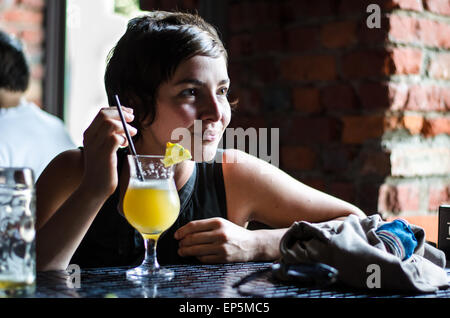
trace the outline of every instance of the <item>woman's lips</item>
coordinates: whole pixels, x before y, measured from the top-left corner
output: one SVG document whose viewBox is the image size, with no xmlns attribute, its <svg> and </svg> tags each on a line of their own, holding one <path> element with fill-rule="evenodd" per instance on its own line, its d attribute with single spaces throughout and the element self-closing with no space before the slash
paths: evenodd
<svg viewBox="0 0 450 318">
<path fill-rule="evenodd" d="M 217 133 L 209 132 L 205 132 L 203 135 L 203 141 L 214 141 L 216 140 L 218 135 Z"/>
<path fill-rule="evenodd" d="M 203 141 L 207 141 L 210 142 L 215 141 L 218 137 L 219 135 L 220 134 L 214 131 L 204 131 L 201 135 L 199 134 L 194 134 L 194 138 L 199 138 Z"/>
</svg>

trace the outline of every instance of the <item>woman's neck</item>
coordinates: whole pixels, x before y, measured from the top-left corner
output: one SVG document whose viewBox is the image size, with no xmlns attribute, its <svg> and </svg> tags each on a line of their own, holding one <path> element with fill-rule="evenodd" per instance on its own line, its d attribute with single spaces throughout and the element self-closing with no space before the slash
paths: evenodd
<svg viewBox="0 0 450 318">
<path fill-rule="evenodd" d="M 175 175 L 174 177 L 177 190 L 180 190 L 187 182 L 191 176 L 194 170 L 195 164 L 195 162 L 190 160 L 185 160 L 175 166 Z"/>
</svg>

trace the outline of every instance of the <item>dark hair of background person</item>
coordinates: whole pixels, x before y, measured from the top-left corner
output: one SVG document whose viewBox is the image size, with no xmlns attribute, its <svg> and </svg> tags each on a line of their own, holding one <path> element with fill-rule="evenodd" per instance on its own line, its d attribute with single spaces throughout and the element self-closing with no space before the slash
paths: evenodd
<svg viewBox="0 0 450 318">
<path fill-rule="evenodd" d="M 133 108 L 135 117 L 131 124 L 138 129 L 138 133 L 134 138 L 139 139 L 143 121 L 147 125 L 151 125 L 155 117 L 157 93 L 158 87 L 163 83 L 169 81 L 180 63 L 194 56 L 199 55 L 216 58 L 223 55 L 227 62 L 228 56 L 215 28 L 206 22 L 199 16 L 194 14 L 157 11 L 130 20 L 125 33 L 109 54 L 105 75 L 105 84 L 109 105 L 116 105 L 114 94 L 118 95 L 122 105 Z"/>
<path fill-rule="evenodd" d="M 23 46 L 19 39 L 0 30 L 0 88 L 10 91 L 19 92 L 24 92 L 28 87 L 30 75 L 30 70 L 23 50 Z"/>
</svg>

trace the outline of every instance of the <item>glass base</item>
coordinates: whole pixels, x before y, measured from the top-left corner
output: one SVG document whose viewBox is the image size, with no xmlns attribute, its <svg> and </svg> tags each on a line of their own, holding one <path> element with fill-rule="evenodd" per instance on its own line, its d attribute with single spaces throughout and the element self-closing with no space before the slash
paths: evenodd
<svg viewBox="0 0 450 318">
<path fill-rule="evenodd" d="M 170 280 L 174 277 L 174 273 L 172 270 L 163 268 L 159 268 L 155 269 L 151 267 L 141 265 L 137 267 L 126 271 L 126 275 L 128 279 L 149 279 L 166 280 Z"/>
</svg>

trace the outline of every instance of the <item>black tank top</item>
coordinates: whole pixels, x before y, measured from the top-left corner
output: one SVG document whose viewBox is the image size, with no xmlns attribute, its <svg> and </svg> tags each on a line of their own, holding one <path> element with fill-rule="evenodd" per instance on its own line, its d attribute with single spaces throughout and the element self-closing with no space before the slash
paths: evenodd
<svg viewBox="0 0 450 318">
<path fill-rule="evenodd" d="M 85 236 L 71 259 L 71 264 L 76 264 L 83 268 L 125 266 L 138 264 L 143 260 L 144 251 L 143 238 L 127 221 L 119 212 L 117 208 L 119 201 L 119 186 L 116 190 L 108 199 L 98 213 Z M 157 256 L 159 264 L 196 264 L 200 262 L 194 257 L 179 257 L 178 252 L 178 241 L 173 237 L 176 230 L 191 221 L 216 217 L 227 218 L 227 212 L 225 190 L 223 178 L 221 160 L 209 162 L 196 163 L 192 174 L 186 183 L 178 192 L 180 199 L 180 214 L 173 226 L 163 233 L 157 243 Z M 117 153 L 118 159 L 118 174 L 120 177 L 122 166 L 128 152 L 126 148 L 120 148 Z M 223 150 L 219 149 L 216 158 L 221 158 Z"/>
</svg>

